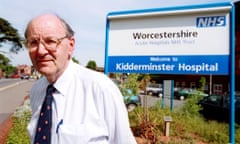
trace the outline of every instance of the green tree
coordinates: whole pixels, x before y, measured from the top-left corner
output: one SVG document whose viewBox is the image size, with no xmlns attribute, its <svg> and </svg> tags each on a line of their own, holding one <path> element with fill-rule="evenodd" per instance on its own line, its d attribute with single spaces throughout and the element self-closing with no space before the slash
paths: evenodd
<svg viewBox="0 0 240 144">
<path fill-rule="evenodd" d="M 23 47 L 22 40 L 23 42 L 23 38 L 21 38 L 17 30 L 13 27 L 11 25 L 8 21 L 2 18 L 0 18 L 0 48 L 3 47 L 4 42 L 6 44 L 10 44 L 11 46 L 12 47 L 8 50 L 11 52 L 16 53 Z M 7 51 L 1 50 L 0 50 L 0 53 L 1 51 L 3 53 Z"/>
<path fill-rule="evenodd" d="M 97 66 L 96 62 L 92 60 L 91 60 L 87 63 L 86 67 L 93 70 L 96 70 Z"/>
<path fill-rule="evenodd" d="M 148 74 L 142 74 L 139 76 L 140 80 L 140 86 L 139 86 L 143 91 L 144 89 L 144 93 L 146 91 L 146 87 L 149 82 L 150 82 L 151 78 L 152 77 Z"/>
<path fill-rule="evenodd" d="M 10 64 L 10 60 L 2 54 L 0 54 L 0 68 L 6 76 L 7 75 L 14 73 L 16 71 L 16 67 L 15 67 Z"/>
<path fill-rule="evenodd" d="M 200 91 L 204 91 L 204 88 L 206 84 L 206 78 L 205 77 L 201 77 L 201 79 L 199 81 L 199 89 Z"/>
<path fill-rule="evenodd" d="M 2 54 L 0 52 L 0 68 L 3 68 L 1 67 L 6 66 L 10 64 L 10 60 Z"/>
<path fill-rule="evenodd" d="M 74 57 L 72 57 L 73 62 L 75 62 L 75 63 L 79 64 L 79 61 Z"/>
<path fill-rule="evenodd" d="M 125 79 L 121 85 L 121 88 L 124 89 L 131 89 L 133 93 L 133 94 L 137 95 L 135 94 L 138 94 L 139 87 L 138 78 L 139 74 L 129 74 L 126 79 Z"/>
</svg>

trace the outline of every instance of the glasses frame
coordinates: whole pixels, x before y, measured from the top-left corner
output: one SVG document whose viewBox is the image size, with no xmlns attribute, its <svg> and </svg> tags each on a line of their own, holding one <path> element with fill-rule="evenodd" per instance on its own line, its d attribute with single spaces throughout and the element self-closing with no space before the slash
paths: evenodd
<svg viewBox="0 0 240 144">
<path fill-rule="evenodd" d="M 69 38 L 69 36 L 67 35 L 64 36 L 59 38 L 56 38 L 56 46 L 55 47 L 51 47 L 47 46 L 46 45 L 45 41 L 41 38 L 38 39 L 38 45 L 37 43 L 36 47 L 31 47 L 29 43 L 29 40 L 27 40 L 25 41 L 25 45 L 28 49 L 30 52 L 36 51 L 39 47 L 40 42 L 47 50 L 54 51 L 56 51 L 58 45 L 62 43 L 61 42 L 66 38 Z"/>
</svg>

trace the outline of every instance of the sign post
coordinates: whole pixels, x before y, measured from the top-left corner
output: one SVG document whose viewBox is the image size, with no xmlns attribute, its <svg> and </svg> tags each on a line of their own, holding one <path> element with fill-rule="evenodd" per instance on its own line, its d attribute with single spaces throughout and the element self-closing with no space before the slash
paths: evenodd
<svg viewBox="0 0 240 144">
<path fill-rule="evenodd" d="M 107 15 L 105 63 L 105 73 L 111 72 L 114 73 L 137 73 L 160 74 L 170 74 L 215 75 L 230 75 L 232 78 L 230 85 L 231 85 L 231 109 L 230 142 L 234 144 L 234 118 L 234 98 L 233 94 L 234 90 L 234 68 L 234 35 L 234 6 L 228 2 L 220 3 L 201 5 L 197 5 L 177 7 L 150 9 L 116 12 L 112 12 Z"/>
</svg>

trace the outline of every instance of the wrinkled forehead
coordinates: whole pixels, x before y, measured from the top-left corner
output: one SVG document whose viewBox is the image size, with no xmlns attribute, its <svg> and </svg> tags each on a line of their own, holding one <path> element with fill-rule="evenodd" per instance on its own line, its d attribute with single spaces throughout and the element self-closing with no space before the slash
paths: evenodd
<svg viewBox="0 0 240 144">
<path fill-rule="evenodd" d="M 47 36 L 61 36 L 65 34 L 66 33 L 65 30 L 64 25 L 62 23 L 56 16 L 52 15 L 43 15 L 35 18 L 29 23 L 27 31 L 27 37 L 42 37 L 46 35 Z"/>
</svg>

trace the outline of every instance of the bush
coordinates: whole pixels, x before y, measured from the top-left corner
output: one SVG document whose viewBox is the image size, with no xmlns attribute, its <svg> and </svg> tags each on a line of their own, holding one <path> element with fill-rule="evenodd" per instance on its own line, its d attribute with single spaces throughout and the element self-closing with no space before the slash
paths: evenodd
<svg viewBox="0 0 240 144">
<path fill-rule="evenodd" d="M 148 121 L 144 121 L 144 108 L 140 107 L 134 110 L 129 113 L 130 122 L 134 135 L 148 140 L 152 144 L 165 143 L 166 141 L 160 139 L 164 134 L 164 123 L 163 116 L 171 116 L 173 120 L 170 125 L 170 140 L 166 143 L 170 144 L 174 144 L 207 143 L 211 144 L 228 143 L 229 141 L 229 123 L 220 123 L 216 121 L 207 121 L 202 117 L 200 116 L 198 112 L 201 108 L 197 103 L 199 97 L 195 96 L 188 99 L 187 98 L 185 105 L 178 110 L 172 111 L 167 107 L 163 109 L 161 108 L 158 102 L 154 107 L 148 108 L 148 113 L 149 117 Z M 236 125 L 236 131 L 235 137 L 236 143 L 240 143 L 240 129 L 239 125 Z"/>
</svg>

